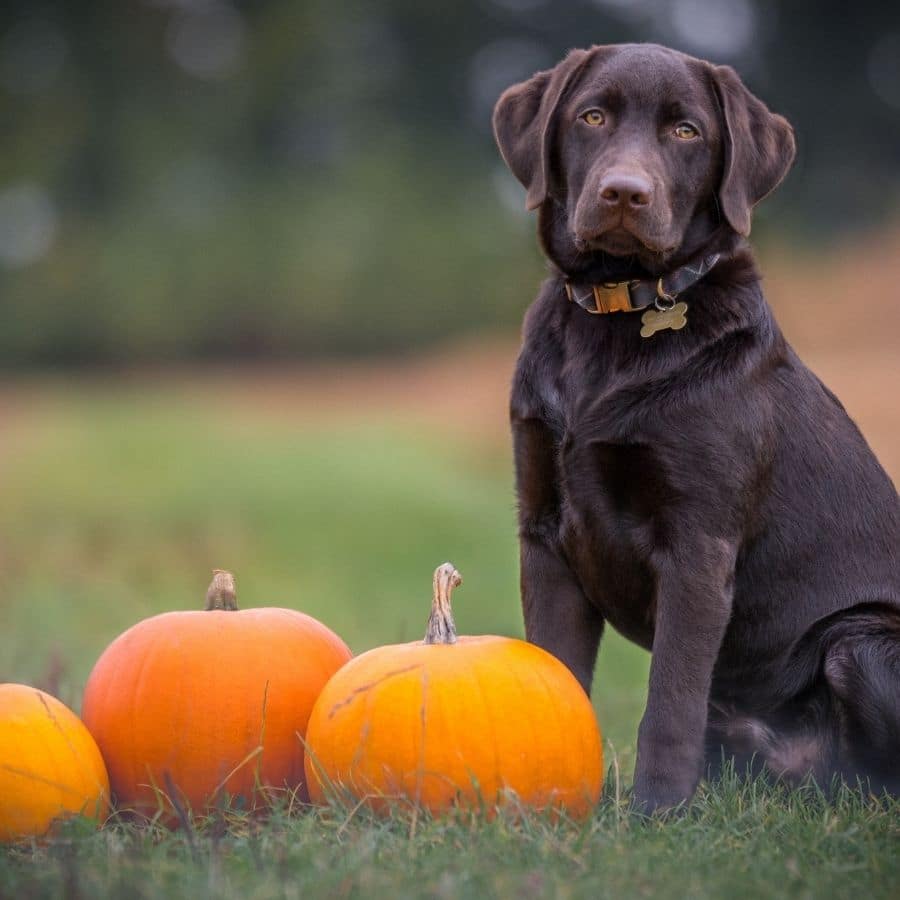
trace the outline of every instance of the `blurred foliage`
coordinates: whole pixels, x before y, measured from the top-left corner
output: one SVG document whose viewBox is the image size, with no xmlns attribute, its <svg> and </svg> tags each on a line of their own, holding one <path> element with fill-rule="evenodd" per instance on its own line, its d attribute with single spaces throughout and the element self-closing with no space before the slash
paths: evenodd
<svg viewBox="0 0 900 900">
<path fill-rule="evenodd" d="M 451 334 L 515 324 L 542 268 L 519 189 L 497 159 L 489 129 L 490 108 L 502 88 L 556 61 L 570 46 L 630 40 L 660 41 L 737 67 L 754 89 L 798 126 L 799 166 L 782 190 L 760 211 L 761 231 L 778 223 L 796 233 L 816 236 L 873 223 L 897 205 L 900 149 L 900 6 L 873 2 L 774 3 L 769 0 L 460 0 L 454 3 L 421 3 L 410 0 L 77 0 L 10 0 L 0 11 L 0 315 L 0 367 L 401 350 Z"/>
</svg>

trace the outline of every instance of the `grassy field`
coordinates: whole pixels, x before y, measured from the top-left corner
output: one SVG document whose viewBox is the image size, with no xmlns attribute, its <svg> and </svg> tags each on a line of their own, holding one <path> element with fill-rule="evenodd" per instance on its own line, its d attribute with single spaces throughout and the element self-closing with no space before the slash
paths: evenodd
<svg viewBox="0 0 900 900">
<path fill-rule="evenodd" d="M 289 375 L 50 380 L 9 385 L 0 395 L 3 436 L 0 448 L 0 681 L 26 681 L 47 688 L 78 710 L 85 677 L 106 643 L 139 618 L 164 610 L 200 607 L 213 566 L 235 571 L 241 605 L 295 606 L 324 620 L 357 651 L 421 635 L 427 618 L 432 568 L 449 558 L 466 578 L 453 600 L 460 632 L 521 634 L 510 460 L 502 425 L 503 390 L 511 349 L 504 348 L 494 386 L 479 396 L 485 362 L 476 351 L 453 369 L 439 365 L 399 372 L 331 372 L 294 382 Z M 371 821 L 364 812 L 337 808 L 252 821 L 236 815 L 173 834 L 119 822 L 97 834 L 77 822 L 53 842 L 0 851 L 0 896 L 257 897 L 587 897 L 892 896 L 899 877 L 900 810 L 843 794 L 828 804 L 812 790 L 797 792 L 729 781 L 704 790 L 685 816 L 673 822 L 643 821 L 627 813 L 626 800 L 648 664 L 648 656 L 610 633 L 601 654 L 594 697 L 611 767 L 604 802 L 586 827 L 535 819 L 430 821 L 401 812 L 388 822 Z M 464 377 L 472 390 L 447 390 Z"/>
<path fill-rule="evenodd" d="M 374 820 L 362 812 L 332 808 L 289 816 L 276 814 L 264 824 L 233 816 L 205 823 L 188 834 L 117 824 L 97 833 L 78 822 L 50 845 L 7 850 L 0 858 L 0 895 L 6 897 L 241 898 L 521 898 L 730 898 L 894 898 L 900 866 L 897 860 L 897 808 L 880 810 L 846 793 L 830 804 L 813 792 L 789 792 L 728 781 L 711 790 L 703 788 L 688 814 L 674 821 L 641 820 L 629 815 L 610 792 L 586 826 L 532 819 L 484 821 L 480 818 L 434 821 L 399 812 L 388 821 Z"/>
</svg>

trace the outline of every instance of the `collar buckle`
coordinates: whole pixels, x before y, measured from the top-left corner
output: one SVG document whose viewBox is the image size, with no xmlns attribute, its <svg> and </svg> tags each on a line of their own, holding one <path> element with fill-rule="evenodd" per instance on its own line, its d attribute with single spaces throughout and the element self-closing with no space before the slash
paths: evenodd
<svg viewBox="0 0 900 900">
<path fill-rule="evenodd" d="M 590 285 L 589 287 L 593 294 L 594 308 L 590 308 L 589 301 L 592 294 L 586 293 L 582 296 L 578 295 L 572 285 L 566 280 L 565 289 L 569 299 L 579 305 L 591 314 L 603 314 L 621 311 L 627 312 L 635 309 L 631 291 L 631 285 L 637 282 L 629 282 L 607 283 Z"/>
</svg>

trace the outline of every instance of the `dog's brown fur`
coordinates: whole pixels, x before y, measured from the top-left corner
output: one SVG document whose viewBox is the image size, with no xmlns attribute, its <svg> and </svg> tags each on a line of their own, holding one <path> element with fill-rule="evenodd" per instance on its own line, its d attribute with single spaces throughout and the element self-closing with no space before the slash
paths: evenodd
<svg viewBox="0 0 900 900">
<path fill-rule="evenodd" d="M 522 596 L 527 636 L 565 661 L 588 691 L 605 622 L 653 653 L 647 708 L 639 731 L 634 800 L 646 810 L 671 807 L 691 797 L 704 768 L 731 757 L 796 779 L 810 773 L 825 783 L 836 773 L 896 791 L 900 788 L 900 510 L 896 490 L 839 402 L 799 360 L 774 322 L 746 241 L 753 206 L 780 183 L 794 159 L 792 128 L 746 89 L 735 72 L 655 45 L 618 45 L 573 52 L 560 65 L 504 92 L 494 112 L 495 132 L 503 157 L 527 190 L 528 205 L 539 209 L 540 241 L 554 269 L 527 315 L 511 401 L 520 523 Z M 625 313 L 592 316 L 566 299 L 564 278 L 594 283 L 659 277 L 699 254 L 714 251 L 726 258 L 680 297 L 689 304 L 688 327 L 641 339 L 639 315 Z M 681 139 L 673 131 L 684 120 L 696 127 L 700 137 Z M 603 111 L 603 125 L 589 126 L 582 115 L 591 108 Z"/>
</svg>

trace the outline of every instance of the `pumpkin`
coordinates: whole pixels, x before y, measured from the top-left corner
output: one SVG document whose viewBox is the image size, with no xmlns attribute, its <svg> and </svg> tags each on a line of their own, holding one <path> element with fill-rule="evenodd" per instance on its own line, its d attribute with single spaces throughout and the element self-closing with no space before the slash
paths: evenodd
<svg viewBox="0 0 900 900">
<path fill-rule="evenodd" d="M 83 700 L 83 717 L 106 759 L 113 793 L 119 806 L 148 814 L 160 808 L 168 821 L 191 810 L 196 814 L 229 798 L 237 807 L 252 808 L 271 798 L 269 788 L 296 789 L 305 800 L 303 739 L 312 705 L 329 677 L 352 656 L 342 639 L 314 618 L 295 610 L 269 607 L 238 610 L 233 575 L 215 569 L 204 610 L 168 612 L 139 622 L 114 640 L 98 660 L 88 680 Z"/>
<path fill-rule="evenodd" d="M 63 703 L 45 692 L 22 684 L 0 683 L 0 841 L 39 836 L 47 832 L 56 819 L 80 814 L 99 821 L 108 815 L 109 783 L 105 766 L 96 743 L 80 719 Z"/>
<path fill-rule="evenodd" d="M 363 802 L 382 812 L 395 801 L 410 802 L 437 813 L 457 804 L 470 808 L 483 805 L 490 810 L 511 801 L 539 810 L 564 808 L 572 817 L 585 817 L 597 802 L 602 782 L 602 751 L 600 735 L 590 700 L 566 666 L 541 648 L 520 640 L 497 636 L 457 636 L 450 606 L 451 592 L 462 580 L 449 562 L 435 571 L 432 609 L 424 641 L 380 647 L 356 657 L 333 676 L 315 703 L 307 731 L 306 771 L 311 800 L 322 803 L 331 795 Z"/>
</svg>

